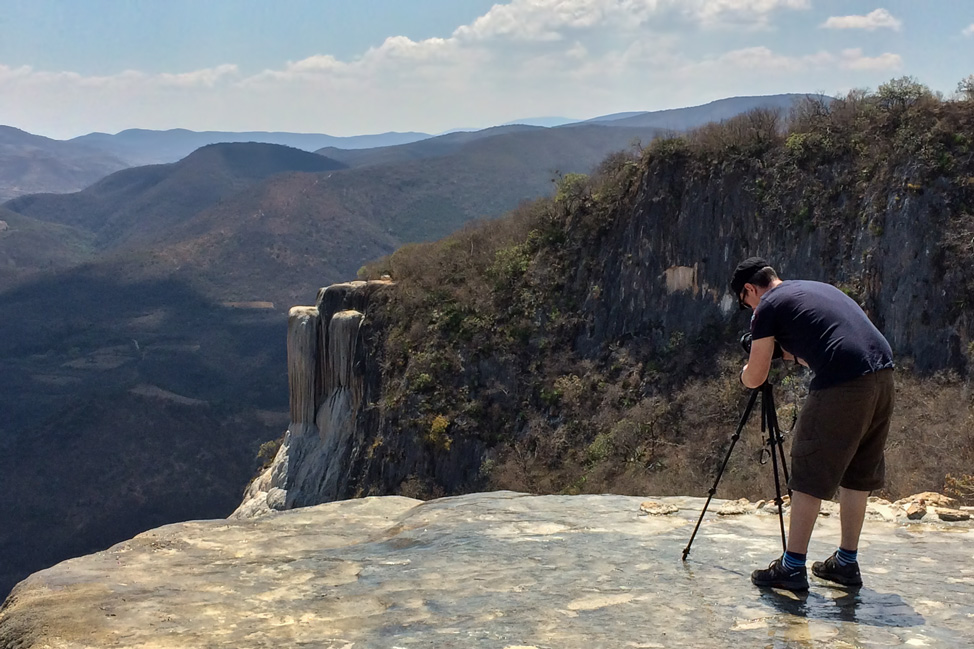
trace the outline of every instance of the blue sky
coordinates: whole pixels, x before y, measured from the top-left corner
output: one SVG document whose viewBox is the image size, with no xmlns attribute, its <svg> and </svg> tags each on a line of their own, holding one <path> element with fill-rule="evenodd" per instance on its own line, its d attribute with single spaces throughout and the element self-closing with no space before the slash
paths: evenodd
<svg viewBox="0 0 974 649">
<path fill-rule="evenodd" d="M 392 131 L 440 132 L 457 127 L 482 127 L 527 117 L 556 116 L 583 118 L 622 111 L 663 109 L 699 104 L 728 96 L 802 92 L 844 93 L 852 88 L 874 88 L 891 78 L 909 74 L 949 96 L 961 79 L 974 73 L 974 0 L 888 0 L 879 2 L 806 0 L 347 0 L 0 0 L 0 123 L 60 139 L 94 131 L 116 132 L 125 128 L 300 131 L 346 135 Z"/>
</svg>

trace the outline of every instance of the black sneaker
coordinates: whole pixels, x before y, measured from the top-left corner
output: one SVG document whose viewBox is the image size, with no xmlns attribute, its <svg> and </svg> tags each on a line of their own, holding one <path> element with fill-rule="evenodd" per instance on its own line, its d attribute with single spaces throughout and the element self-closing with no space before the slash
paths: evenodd
<svg viewBox="0 0 974 649">
<path fill-rule="evenodd" d="M 751 573 L 751 582 L 758 586 L 786 589 L 792 591 L 808 591 L 809 585 L 805 566 L 799 568 L 789 569 L 784 566 L 782 558 L 778 558 L 771 563 L 767 569 L 756 570 Z"/>
<path fill-rule="evenodd" d="M 836 557 L 836 553 L 834 553 L 823 562 L 814 562 L 812 566 L 812 574 L 822 579 L 831 581 L 848 586 L 862 586 L 862 581 L 858 562 L 845 565 L 840 565 Z"/>
</svg>

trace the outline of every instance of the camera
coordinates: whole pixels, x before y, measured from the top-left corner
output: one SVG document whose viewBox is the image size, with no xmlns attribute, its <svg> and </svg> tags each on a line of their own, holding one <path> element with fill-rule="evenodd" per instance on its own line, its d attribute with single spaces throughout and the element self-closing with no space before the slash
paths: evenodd
<svg viewBox="0 0 974 649">
<path fill-rule="evenodd" d="M 749 332 L 745 332 L 740 338 L 740 343 L 745 353 L 750 354 L 752 343 L 752 334 Z M 783 351 L 777 339 L 774 344 L 774 350 L 772 355 L 772 359 L 783 358 Z"/>
<path fill-rule="evenodd" d="M 750 332 L 746 332 L 742 334 L 739 341 L 743 349 L 746 354 L 750 354 L 752 343 L 752 335 Z"/>
</svg>

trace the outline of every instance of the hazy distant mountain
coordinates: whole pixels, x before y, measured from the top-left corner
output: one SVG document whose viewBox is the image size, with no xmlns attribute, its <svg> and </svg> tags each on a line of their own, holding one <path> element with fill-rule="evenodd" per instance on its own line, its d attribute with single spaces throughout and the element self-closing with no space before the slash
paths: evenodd
<svg viewBox="0 0 974 649">
<path fill-rule="evenodd" d="M 654 129 L 650 136 L 666 131 L 692 129 L 712 121 L 721 121 L 756 108 L 777 108 L 786 111 L 807 95 L 787 94 L 782 95 L 730 98 L 701 106 L 651 112 L 625 112 L 601 116 L 578 122 L 569 122 L 551 126 L 553 130 L 586 128 L 594 126 L 648 129 Z M 317 152 L 353 167 L 358 167 L 439 157 L 453 154 L 471 142 L 509 133 L 545 130 L 545 126 L 520 123 L 512 124 L 474 131 L 454 132 L 416 142 L 393 146 L 353 150 L 331 147 L 321 148 Z M 645 138 L 647 131 L 638 134 Z M 557 121 L 564 118 L 550 118 Z M 538 118 L 542 121 L 549 118 Z"/>
<path fill-rule="evenodd" d="M 199 148 L 210 144 L 237 142 L 256 142 L 283 145 L 307 151 L 312 151 L 328 146 L 352 149 L 397 145 L 427 139 L 429 134 L 411 132 L 401 133 L 391 132 L 382 134 L 341 137 L 319 134 L 309 134 L 278 132 L 197 132 L 184 129 L 175 129 L 162 131 L 138 129 L 129 129 L 116 134 L 94 133 L 74 138 L 71 142 L 82 143 L 89 147 L 110 153 L 136 164 L 151 164 L 175 162 Z"/>
<path fill-rule="evenodd" d="M 737 97 L 719 100 L 700 106 L 639 113 L 623 113 L 593 118 L 579 124 L 583 124 L 595 122 L 610 126 L 639 127 L 650 127 L 677 131 L 695 128 L 710 122 L 722 121 L 756 108 L 780 109 L 787 113 L 797 102 L 809 97 L 828 100 L 830 98 L 820 95 L 790 94 L 765 96 Z"/>
<path fill-rule="evenodd" d="M 442 156 L 452 154 L 471 142 L 509 133 L 515 133 L 541 129 L 544 127 L 517 124 L 472 131 L 456 131 L 413 143 L 392 146 L 353 150 L 342 149 L 334 147 L 327 147 L 317 150 L 317 153 L 339 161 L 351 167 L 358 167 L 370 165 L 401 162 Z"/>
<path fill-rule="evenodd" d="M 578 121 L 574 123 L 596 123 L 609 122 L 634 116 L 647 114 L 647 111 L 630 111 L 628 112 L 621 112 Z"/>
<path fill-rule="evenodd" d="M 42 194 L 21 197 L 5 204 L 7 209 L 44 221 L 77 227 L 92 232 L 99 247 L 104 248 L 124 243 L 131 244 L 158 236 L 204 209 L 268 177 L 285 172 L 319 172 L 345 168 L 343 164 L 323 156 L 280 145 L 250 143 L 207 145 L 176 163 L 131 168 L 117 172 L 82 191 L 72 194 Z"/>
<path fill-rule="evenodd" d="M 32 134 L 7 126 L 0 126 L 0 202 L 17 196 L 43 191 L 66 192 L 77 191 L 111 173 L 130 166 L 127 162 L 109 153 L 76 143 L 60 141 Z"/>
<path fill-rule="evenodd" d="M 566 124 L 578 122 L 580 120 L 554 116 L 550 117 L 542 117 L 528 118 L 506 122 L 503 126 L 514 125 L 523 125 L 532 126 L 551 127 L 560 126 Z"/>
<path fill-rule="evenodd" d="M 788 108 L 805 95 L 774 95 L 763 97 L 741 97 L 721 100 L 702 106 L 650 112 L 627 112 L 601 116 L 579 122 L 561 117 L 540 117 L 518 120 L 495 128 L 451 132 L 438 137 L 414 132 L 339 137 L 327 135 L 278 132 L 198 132 L 181 129 L 163 131 L 132 129 L 115 134 L 91 133 L 65 142 L 33 135 L 13 128 L 0 126 L 0 201 L 30 193 L 66 193 L 80 190 L 113 172 L 130 166 L 170 163 L 181 159 L 200 147 L 215 143 L 256 142 L 284 145 L 307 151 L 316 151 L 352 166 L 360 166 L 447 155 L 467 141 L 495 135 L 504 130 L 549 127 L 572 128 L 580 124 L 599 123 L 612 126 L 647 127 L 669 130 L 682 130 L 725 119 L 759 106 Z M 429 146 L 411 147 L 425 141 Z"/>
</svg>

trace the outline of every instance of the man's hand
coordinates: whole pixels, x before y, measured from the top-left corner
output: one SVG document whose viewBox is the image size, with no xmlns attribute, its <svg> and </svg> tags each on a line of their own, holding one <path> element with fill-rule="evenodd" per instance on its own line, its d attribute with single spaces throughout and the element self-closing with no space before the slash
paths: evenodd
<svg viewBox="0 0 974 649">
<path fill-rule="evenodd" d="M 764 384 L 767 378 L 775 348 L 775 338 L 770 336 L 752 341 L 748 363 L 744 366 L 741 376 L 741 381 L 747 388 L 757 388 Z"/>
</svg>

